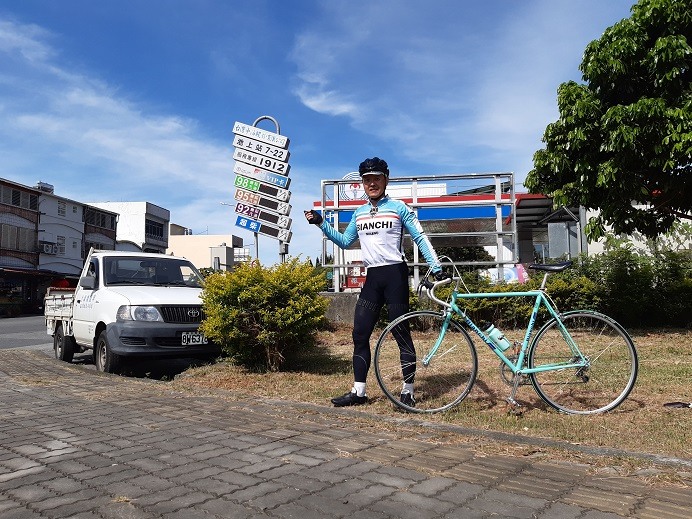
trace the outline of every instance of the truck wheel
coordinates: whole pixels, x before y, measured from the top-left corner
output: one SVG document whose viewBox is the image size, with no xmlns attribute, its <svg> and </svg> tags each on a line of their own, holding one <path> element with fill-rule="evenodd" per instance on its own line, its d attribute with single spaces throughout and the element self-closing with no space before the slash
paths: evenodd
<svg viewBox="0 0 692 519">
<path fill-rule="evenodd" d="M 102 331 L 98 338 L 95 353 L 95 363 L 98 371 L 109 373 L 118 373 L 120 366 L 120 358 L 117 354 L 113 353 L 107 340 L 106 331 Z"/>
<path fill-rule="evenodd" d="M 69 363 L 72 362 L 75 351 L 75 345 L 74 338 L 69 336 L 65 336 L 62 325 L 58 325 L 54 335 L 54 347 L 55 357 L 58 359 Z"/>
</svg>

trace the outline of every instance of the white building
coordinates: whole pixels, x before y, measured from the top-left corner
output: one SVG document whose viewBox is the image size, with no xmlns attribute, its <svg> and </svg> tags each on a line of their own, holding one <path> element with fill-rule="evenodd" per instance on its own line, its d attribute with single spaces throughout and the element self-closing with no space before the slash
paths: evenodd
<svg viewBox="0 0 692 519">
<path fill-rule="evenodd" d="M 213 268 L 219 270 L 231 270 L 235 262 L 234 249 L 244 247 L 242 238 L 232 235 L 209 235 L 205 234 L 193 235 L 189 229 L 176 224 L 170 224 L 169 237 L 169 246 L 165 253 L 189 259 L 198 269 L 207 268 Z"/>
<path fill-rule="evenodd" d="M 37 270 L 47 273 L 63 274 L 67 276 L 78 276 L 81 272 L 86 254 L 91 247 L 102 249 L 115 249 L 117 214 L 87 206 L 88 205 L 55 194 L 53 185 L 39 181 L 34 188 L 38 193 L 38 222 L 36 228 L 36 239 L 38 258 Z"/>
<path fill-rule="evenodd" d="M 80 275 L 84 262 L 83 240 L 84 234 L 84 204 L 54 194 L 53 186 L 39 181 L 36 187 L 41 193 L 39 200 L 38 249 L 39 255 L 39 269 L 74 275 Z"/>
<path fill-rule="evenodd" d="M 97 202 L 88 204 L 118 214 L 117 235 L 117 241 L 116 250 L 139 250 L 145 252 L 164 253 L 168 247 L 168 232 L 170 220 L 170 211 L 149 202 Z"/>
</svg>

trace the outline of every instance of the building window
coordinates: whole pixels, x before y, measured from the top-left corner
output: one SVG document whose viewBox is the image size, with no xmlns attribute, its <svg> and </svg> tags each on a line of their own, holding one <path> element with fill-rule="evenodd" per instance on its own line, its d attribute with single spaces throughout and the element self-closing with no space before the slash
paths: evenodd
<svg viewBox="0 0 692 519">
<path fill-rule="evenodd" d="M 14 250 L 18 250 L 17 235 L 18 227 L 10 225 L 2 224 L 1 228 L 1 232 L 0 245 L 4 248 Z"/>
<path fill-rule="evenodd" d="M 65 255 L 66 250 L 65 247 L 65 240 L 66 240 L 64 236 L 57 236 L 58 254 L 59 255 Z"/>
<path fill-rule="evenodd" d="M 5 204 L 32 210 L 38 210 L 38 195 L 6 186 L 0 186 L 0 202 Z"/>
<path fill-rule="evenodd" d="M 116 223 L 116 219 L 114 215 L 104 213 L 94 209 L 89 208 L 85 211 L 85 215 L 84 219 L 85 223 L 98 227 L 110 230 L 115 230 Z"/>
<path fill-rule="evenodd" d="M 145 235 L 159 240 L 164 240 L 164 227 L 163 223 L 157 222 L 147 219 L 145 222 Z"/>
<path fill-rule="evenodd" d="M 36 230 L 7 224 L 0 224 L 0 247 L 11 250 L 26 252 L 36 252 L 37 235 Z"/>
<path fill-rule="evenodd" d="M 58 201 L 58 206 L 57 211 L 59 216 L 66 216 L 66 203 L 63 201 Z"/>
</svg>

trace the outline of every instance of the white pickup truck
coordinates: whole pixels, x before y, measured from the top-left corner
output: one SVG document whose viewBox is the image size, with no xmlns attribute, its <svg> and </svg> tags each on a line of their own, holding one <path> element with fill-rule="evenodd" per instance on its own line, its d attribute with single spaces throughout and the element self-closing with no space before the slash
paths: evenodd
<svg viewBox="0 0 692 519">
<path fill-rule="evenodd" d="M 116 374 L 120 370 L 123 359 L 134 358 L 213 357 L 219 353 L 219 348 L 208 340 L 198 329 L 203 317 L 201 299 L 202 279 L 196 268 L 186 259 L 158 254 L 92 250 L 87 258 L 76 289 L 50 289 L 46 295 L 44 309 L 47 333 L 54 337 L 55 357 L 71 363 L 74 353 L 92 350 L 97 370 Z"/>
</svg>

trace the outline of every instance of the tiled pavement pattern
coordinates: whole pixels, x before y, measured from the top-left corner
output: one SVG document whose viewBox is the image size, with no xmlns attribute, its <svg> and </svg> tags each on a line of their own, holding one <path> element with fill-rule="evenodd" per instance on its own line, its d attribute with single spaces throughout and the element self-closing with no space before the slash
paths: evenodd
<svg viewBox="0 0 692 519">
<path fill-rule="evenodd" d="M 472 442 L 454 445 L 404 439 L 387 432 L 349 429 L 349 410 L 301 406 L 265 401 L 242 401 L 174 392 L 161 382 L 108 376 L 59 362 L 39 353 L 10 350 L 0 352 L 0 519 L 65 518 L 165 518 L 196 519 L 265 517 L 310 519 L 349 518 L 558 518 L 602 519 L 624 517 L 663 519 L 692 517 L 692 488 L 650 486 L 640 478 L 590 474 L 587 466 L 508 456 L 476 456 Z"/>
</svg>

